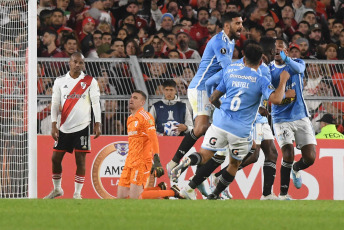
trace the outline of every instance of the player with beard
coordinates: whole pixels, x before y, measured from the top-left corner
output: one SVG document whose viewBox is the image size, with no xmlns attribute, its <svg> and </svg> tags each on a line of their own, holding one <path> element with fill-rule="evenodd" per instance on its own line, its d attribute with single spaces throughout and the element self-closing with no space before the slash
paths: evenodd
<svg viewBox="0 0 344 230">
<path fill-rule="evenodd" d="M 167 165 L 167 171 L 169 176 L 171 176 L 171 170 L 176 167 L 181 159 L 191 148 L 200 137 L 205 133 L 209 126 L 209 122 L 213 107 L 210 102 L 205 87 L 205 81 L 222 69 L 227 67 L 231 63 L 235 44 L 235 39 L 239 39 L 242 28 L 242 18 L 240 14 L 236 12 L 229 12 L 222 16 L 223 30 L 213 37 L 208 43 L 205 50 L 197 72 L 190 84 L 188 90 L 188 97 L 192 107 L 195 121 L 194 124 L 194 129 L 185 136 L 172 160 Z"/>
</svg>

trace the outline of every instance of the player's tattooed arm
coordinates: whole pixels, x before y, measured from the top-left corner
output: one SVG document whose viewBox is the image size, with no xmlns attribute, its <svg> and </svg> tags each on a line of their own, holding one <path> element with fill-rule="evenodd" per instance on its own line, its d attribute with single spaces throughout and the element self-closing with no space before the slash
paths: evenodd
<svg viewBox="0 0 344 230">
<path fill-rule="evenodd" d="M 209 99 L 212 104 L 217 108 L 220 108 L 221 103 L 220 100 L 219 100 L 224 93 L 218 90 L 215 90 L 210 97 L 210 99 Z"/>
</svg>

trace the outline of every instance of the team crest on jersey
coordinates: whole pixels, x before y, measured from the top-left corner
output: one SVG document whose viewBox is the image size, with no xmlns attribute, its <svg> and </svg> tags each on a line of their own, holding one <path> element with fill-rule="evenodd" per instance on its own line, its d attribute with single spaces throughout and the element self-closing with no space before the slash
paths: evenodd
<svg viewBox="0 0 344 230">
<path fill-rule="evenodd" d="M 220 52 L 222 53 L 220 54 L 226 54 L 227 50 L 225 48 L 221 48 Z"/>
<path fill-rule="evenodd" d="M 138 121 L 135 121 L 134 126 L 137 127 L 138 123 Z"/>
<path fill-rule="evenodd" d="M 79 83 L 81 84 L 81 88 L 84 89 L 86 88 L 86 83 L 84 82 Z"/>
</svg>

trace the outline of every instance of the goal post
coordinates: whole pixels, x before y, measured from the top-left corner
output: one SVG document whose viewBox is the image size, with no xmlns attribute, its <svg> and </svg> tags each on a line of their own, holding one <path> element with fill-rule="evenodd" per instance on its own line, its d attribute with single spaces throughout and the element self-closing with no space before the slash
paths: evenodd
<svg viewBox="0 0 344 230">
<path fill-rule="evenodd" d="M 0 0 L 0 198 L 37 198 L 37 193 L 37 98 L 37 8 L 37 0 Z"/>
<path fill-rule="evenodd" d="M 27 63 L 28 67 L 26 71 L 29 80 L 28 83 L 28 147 L 28 166 L 29 170 L 28 175 L 28 198 L 37 198 L 37 0 L 28 0 L 28 40 Z"/>
</svg>

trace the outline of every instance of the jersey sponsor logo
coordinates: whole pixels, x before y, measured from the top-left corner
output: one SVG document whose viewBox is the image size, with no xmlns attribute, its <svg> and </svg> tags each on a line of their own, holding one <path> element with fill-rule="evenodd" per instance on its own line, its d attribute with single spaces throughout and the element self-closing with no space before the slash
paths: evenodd
<svg viewBox="0 0 344 230">
<path fill-rule="evenodd" d="M 217 140 L 217 138 L 213 137 L 211 139 L 210 137 L 209 144 L 213 146 L 216 144 Z"/>
<path fill-rule="evenodd" d="M 257 77 L 248 76 L 244 75 L 230 74 L 229 77 L 232 78 L 237 78 L 251 81 L 252 82 L 256 82 L 257 78 Z"/>
<path fill-rule="evenodd" d="M 118 142 L 114 142 L 106 146 L 98 152 L 96 156 L 92 165 L 91 174 L 91 179 L 94 189 L 99 197 L 105 199 L 112 199 L 117 196 L 116 192 L 120 176 L 123 170 L 125 162 L 129 149 L 128 142 L 124 141 L 120 141 Z"/>
<path fill-rule="evenodd" d="M 220 54 L 226 54 L 227 50 L 225 48 L 221 48 L 220 52 L 222 53 Z"/>
<path fill-rule="evenodd" d="M 76 94 L 75 92 L 72 94 L 62 96 L 65 98 L 63 99 L 82 99 L 80 98 L 85 99 L 86 97 L 86 95 L 82 94 Z"/>
</svg>

